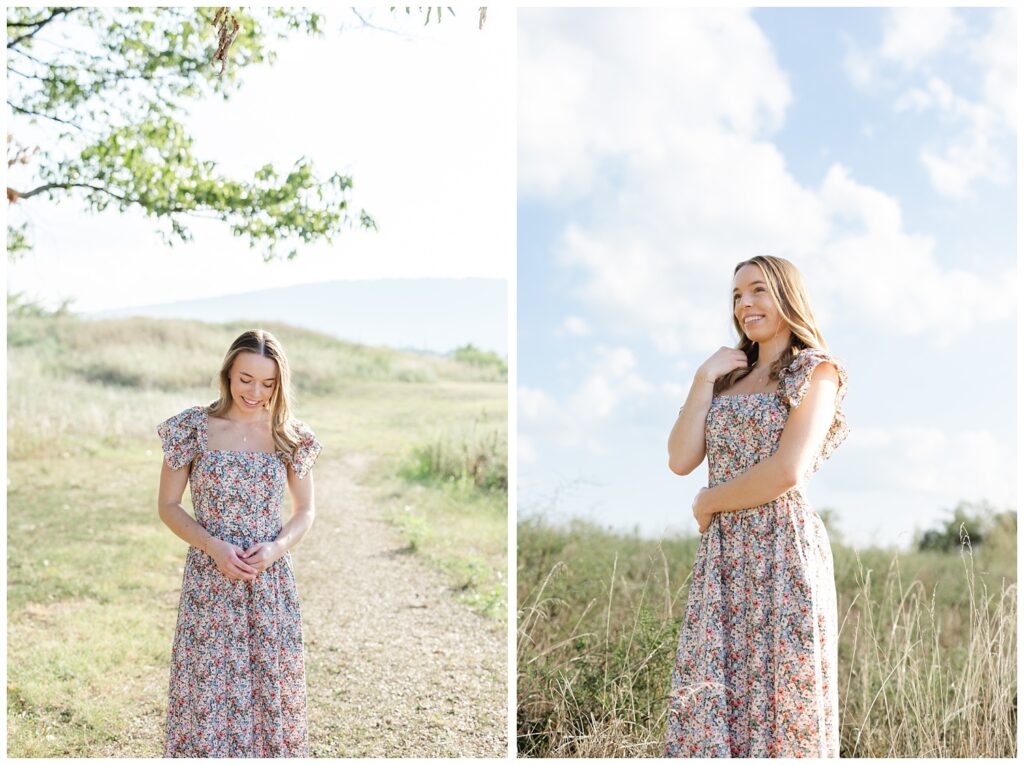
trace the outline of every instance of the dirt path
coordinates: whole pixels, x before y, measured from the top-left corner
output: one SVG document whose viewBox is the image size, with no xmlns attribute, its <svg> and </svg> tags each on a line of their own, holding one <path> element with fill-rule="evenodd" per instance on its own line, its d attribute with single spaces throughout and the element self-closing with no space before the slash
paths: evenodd
<svg viewBox="0 0 1024 765">
<path fill-rule="evenodd" d="M 342 460 L 318 463 L 316 471 L 317 518 L 310 533 L 293 552 L 302 609 L 307 661 L 308 712 L 311 753 L 315 757 L 381 756 L 490 757 L 506 755 L 507 647 L 504 625 L 483 618 L 453 598 L 441 575 L 408 551 L 373 499 L 373 492 L 358 482 L 368 459 L 355 455 Z"/>
</svg>

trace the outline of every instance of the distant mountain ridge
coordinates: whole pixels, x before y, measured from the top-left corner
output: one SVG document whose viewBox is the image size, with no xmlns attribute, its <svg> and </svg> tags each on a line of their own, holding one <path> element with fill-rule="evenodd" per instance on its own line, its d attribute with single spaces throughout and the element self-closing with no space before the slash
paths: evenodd
<svg viewBox="0 0 1024 765">
<path fill-rule="evenodd" d="M 498 279 L 467 278 L 463 279 L 402 279 L 346 280 L 298 285 L 163 304 L 112 309 L 82 314 L 86 318 L 107 318 L 133 316 L 161 318 L 188 318 L 213 322 L 236 321 L 281 321 L 319 331 L 350 342 L 449 355 L 455 348 L 469 344 L 507 358 L 507 281 Z"/>
</svg>

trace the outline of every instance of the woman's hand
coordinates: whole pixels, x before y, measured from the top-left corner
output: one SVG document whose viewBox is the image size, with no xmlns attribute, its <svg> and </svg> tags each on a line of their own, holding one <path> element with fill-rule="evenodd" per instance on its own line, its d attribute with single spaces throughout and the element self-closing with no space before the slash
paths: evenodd
<svg viewBox="0 0 1024 765">
<path fill-rule="evenodd" d="M 267 542 L 259 542 L 242 552 L 241 558 L 248 564 L 259 572 L 266 570 L 286 552 L 277 541 L 269 541 Z"/>
<path fill-rule="evenodd" d="M 254 580 L 259 570 L 241 557 L 244 551 L 241 547 L 219 539 L 214 539 L 208 546 L 208 553 L 214 560 L 219 571 L 227 578 L 248 581 Z"/>
<path fill-rule="evenodd" d="M 708 529 L 715 512 L 708 507 L 707 498 L 707 492 L 710 490 L 706 487 L 701 487 L 692 504 L 693 515 L 698 522 L 699 527 L 699 531 L 702 535 Z"/>
<path fill-rule="evenodd" d="M 708 382 L 713 383 L 721 377 L 738 368 L 748 368 L 749 364 L 744 351 L 734 348 L 722 346 L 698 368 L 697 375 Z"/>
</svg>

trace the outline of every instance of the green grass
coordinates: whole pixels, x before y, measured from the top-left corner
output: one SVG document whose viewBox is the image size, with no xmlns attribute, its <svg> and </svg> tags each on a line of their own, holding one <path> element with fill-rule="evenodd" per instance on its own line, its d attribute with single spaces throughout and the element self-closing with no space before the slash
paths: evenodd
<svg viewBox="0 0 1024 765">
<path fill-rule="evenodd" d="M 9 316 L 8 383 L 8 756 L 161 756 L 170 652 L 184 560 L 182 542 L 159 521 L 155 505 L 161 453 L 155 425 L 186 406 L 210 401 L 217 395 L 211 382 L 228 344 L 246 325 L 134 319 L 83 321 L 71 316 Z M 313 425 L 325 448 L 324 460 L 341 459 L 350 451 L 369 456 L 366 478 L 380 499 L 415 505 L 424 535 L 417 552 L 446 572 L 455 593 L 488 615 L 504 616 L 507 532 L 505 492 L 403 479 L 400 472 L 423 443 L 456 437 L 480 421 L 505 422 L 506 386 L 489 371 L 450 359 L 362 347 L 283 325 L 266 325 L 286 346 L 297 391 L 297 414 Z M 447 540 L 473 538 L 475 545 L 447 545 Z"/>
<path fill-rule="evenodd" d="M 483 492 L 465 484 L 413 485 L 398 481 L 391 483 L 392 489 L 384 494 L 388 516 L 402 530 L 409 548 L 425 556 L 445 572 L 458 598 L 487 616 L 504 622 L 507 618 L 507 585 L 504 566 L 507 560 L 507 499 L 503 492 Z"/>
<path fill-rule="evenodd" d="M 507 433 L 503 423 L 481 430 L 479 421 L 475 421 L 467 433 L 453 433 L 439 434 L 432 440 L 415 448 L 401 470 L 402 478 L 424 484 L 435 484 L 440 483 L 463 484 L 485 490 L 505 492 L 508 484 L 507 461 Z"/>
<path fill-rule="evenodd" d="M 842 757 L 936 756 L 1015 756 L 1016 746 L 1016 551 L 1014 538 L 964 553 L 900 553 L 893 549 L 855 550 L 833 540 L 840 624 L 839 657 Z M 613 533 L 581 521 L 558 527 L 533 518 L 518 523 L 518 752 L 527 756 L 661 756 L 669 684 L 697 543 L 695 536 L 655 540 Z"/>
</svg>

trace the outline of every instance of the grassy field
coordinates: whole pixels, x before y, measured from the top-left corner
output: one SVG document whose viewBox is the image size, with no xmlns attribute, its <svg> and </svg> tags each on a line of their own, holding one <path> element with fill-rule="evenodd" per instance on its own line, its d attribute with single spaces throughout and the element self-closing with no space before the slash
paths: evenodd
<svg viewBox="0 0 1024 765">
<path fill-rule="evenodd" d="M 166 705 L 167 673 L 183 564 L 184 544 L 160 522 L 155 504 L 161 454 L 155 424 L 186 407 L 215 399 L 214 377 L 228 343 L 249 325 L 138 319 L 83 321 L 73 317 L 8 314 L 8 756 L 159 756 L 161 740 L 152 720 L 160 720 Z M 403 532 L 416 528 L 409 545 L 449 575 L 453 591 L 490 619 L 504 619 L 506 591 L 506 385 L 500 365 L 361 347 L 290 326 L 264 325 L 280 338 L 287 351 L 297 389 L 297 415 L 312 425 L 326 448 L 318 466 L 349 451 L 369 456 L 368 480 Z M 436 464 L 422 456 L 440 448 L 447 457 Z M 487 463 L 487 481 L 478 482 L 472 468 Z M 468 459 L 464 475 L 456 457 Z"/>
<path fill-rule="evenodd" d="M 1016 752 L 1016 542 L 1014 533 L 963 553 L 905 553 L 884 549 L 852 549 L 833 540 L 840 624 L 839 689 L 842 757 L 1014 757 Z M 582 521 L 556 527 L 536 518 L 518 523 L 518 750 L 523 756 L 661 756 L 669 685 L 697 544 L 696 536 L 655 541 L 612 533 Z"/>
</svg>

